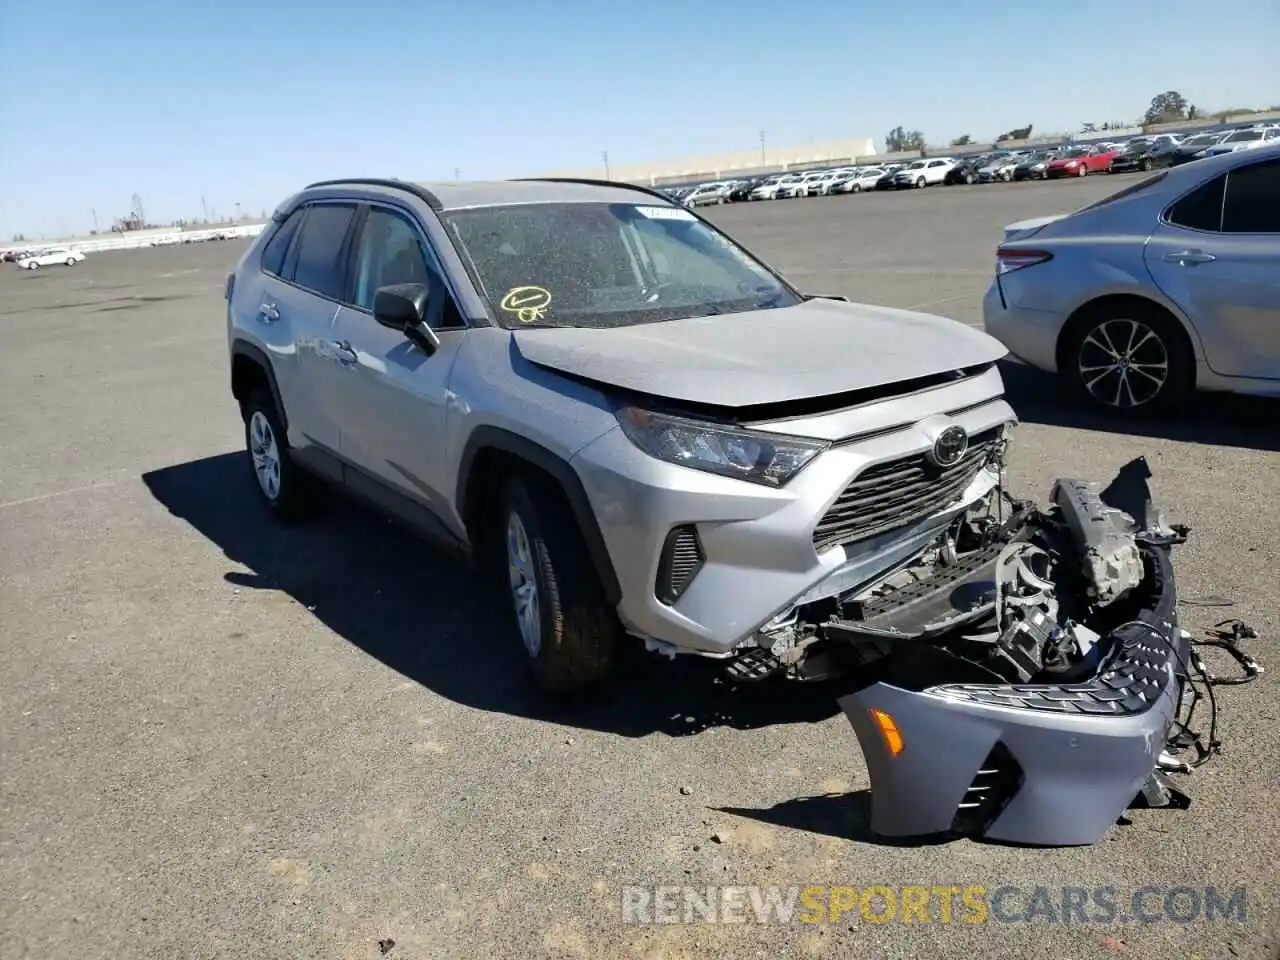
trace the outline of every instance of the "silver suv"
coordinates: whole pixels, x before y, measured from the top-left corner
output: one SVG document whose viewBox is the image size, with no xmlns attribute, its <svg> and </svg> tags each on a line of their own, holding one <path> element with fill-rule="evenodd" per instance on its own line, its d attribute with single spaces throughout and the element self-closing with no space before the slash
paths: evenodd
<svg viewBox="0 0 1280 960">
<path fill-rule="evenodd" d="M 316 183 L 284 202 L 226 282 L 231 388 L 242 410 L 253 473 L 266 506 L 282 518 L 302 515 L 322 479 L 383 508 L 402 521 L 468 554 L 500 584 L 536 677 L 550 690 L 576 688 L 602 679 L 627 633 L 663 654 L 691 653 L 730 660 L 795 645 L 797 623 L 822 615 L 823 604 L 865 591 L 938 546 L 959 516 L 987 501 L 998 484 L 1007 429 L 1015 422 L 995 362 L 1007 352 L 993 337 L 944 318 L 803 294 L 705 219 L 652 190 L 607 182 L 554 180 L 430 184 L 358 179 Z"/>
</svg>

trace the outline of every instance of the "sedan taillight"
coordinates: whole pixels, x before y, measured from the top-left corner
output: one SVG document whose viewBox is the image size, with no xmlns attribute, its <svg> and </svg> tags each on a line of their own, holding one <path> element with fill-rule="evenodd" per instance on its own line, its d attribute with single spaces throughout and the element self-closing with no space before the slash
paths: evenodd
<svg viewBox="0 0 1280 960">
<path fill-rule="evenodd" d="M 1040 250 L 1009 248 L 997 249 L 997 273 L 1003 275 L 1027 267 L 1043 263 L 1052 259 L 1052 254 L 1046 251 Z"/>
</svg>

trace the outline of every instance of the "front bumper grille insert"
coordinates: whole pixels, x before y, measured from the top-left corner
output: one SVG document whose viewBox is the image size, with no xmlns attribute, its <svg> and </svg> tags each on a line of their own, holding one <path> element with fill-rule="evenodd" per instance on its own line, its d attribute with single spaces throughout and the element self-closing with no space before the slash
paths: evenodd
<svg viewBox="0 0 1280 960">
<path fill-rule="evenodd" d="M 815 527 L 812 540 L 819 552 L 835 545 L 853 543 L 912 523 L 944 508 L 958 499 L 988 461 L 1001 434 L 998 427 L 973 436 L 964 457 L 957 464 L 942 468 L 931 466 L 923 452 L 873 465 L 865 469 L 848 484 Z"/>
</svg>

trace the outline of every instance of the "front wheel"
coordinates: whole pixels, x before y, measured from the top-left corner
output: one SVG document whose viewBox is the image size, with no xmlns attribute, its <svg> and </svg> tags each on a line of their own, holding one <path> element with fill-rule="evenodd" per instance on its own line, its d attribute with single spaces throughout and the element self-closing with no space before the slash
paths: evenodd
<svg viewBox="0 0 1280 960">
<path fill-rule="evenodd" d="M 1082 163 L 1077 168 L 1077 177 L 1084 177 L 1088 175 L 1089 169 L 1087 165 Z"/>
<path fill-rule="evenodd" d="M 39 269 L 40 264 L 36 262 L 32 262 L 25 267 L 31 271 L 35 271 Z"/>
<path fill-rule="evenodd" d="M 916 181 L 915 185 L 917 189 L 922 189 L 926 187 L 926 182 L 923 177 L 919 177 Z"/>
<path fill-rule="evenodd" d="M 537 685 L 548 692 L 563 693 L 594 686 L 611 674 L 621 635 L 621 626 L 611 608 L 578 525 L 562 494 L 548 481 L 513 476 L 507 486 L 500 529 L 504 530 L 508 593 L 511 615 L 525 652 L 529 668 Z"/>
<path fill-rule="evenodd" d="M 1113 414 L 1134 418 L 1153 416 L 1171 410 L 1184 400 L 1194 385 L 1194 358 L 1185 332 L 1172 316 L 1153 304 L 1135 302 L 1103 306 L 1095 310 L 1068 331 L 1061 372 L 1075 396 L 1091 406 Z"/>
<path fill-rule="evenodd" d="M 971 173 L 966 173 L 964 177 L 964 181 L 966 185 L 972 185 L 975 181 L 974 175 Z"/>
<path fill-rule="evenodd" d="M 66 266 L 71 267 L 75 265 L 77 261 L 73 258 L 68 258 L 65 262 Z"/>
<path fill-rule="evenodd" d="M 854 193 L 859 193 L 862 191 L 862 187 L 858 184 L 854 184 L 849 188 L 849 192 Z"/>
</svg>

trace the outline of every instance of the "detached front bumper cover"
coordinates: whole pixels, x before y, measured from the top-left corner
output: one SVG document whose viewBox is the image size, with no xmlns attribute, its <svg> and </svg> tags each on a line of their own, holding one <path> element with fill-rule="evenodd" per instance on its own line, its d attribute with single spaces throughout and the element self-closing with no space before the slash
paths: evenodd
<svg viewBox="0 0 1280 960">
<path fill-rule="evenodd" d="M 1189 636 L 1177 627 L 1176 589 L 1170 554 L 1180 536 L 1166 529 L 1150 504 L 1145 461 L 1130 463 L 1102 497 L 1135 518 L 1135 536 L 1146 575 L 1142 608 L 1101 640 L 1102 659 L 1090 679 L 1066 683 L 989 683 L 966 661 L 937 646 L 911 639 L 894 643 L 877 681 L 839 699 L 864 751 L 871 781 L 871 830 L 885 837 L 958 834 L 1032 845 L 1078 845 L 1096 843 L 1154 779 L 1180 706 L 1190 653 Z"/>
</svg>

